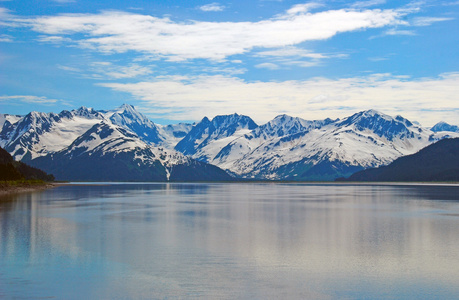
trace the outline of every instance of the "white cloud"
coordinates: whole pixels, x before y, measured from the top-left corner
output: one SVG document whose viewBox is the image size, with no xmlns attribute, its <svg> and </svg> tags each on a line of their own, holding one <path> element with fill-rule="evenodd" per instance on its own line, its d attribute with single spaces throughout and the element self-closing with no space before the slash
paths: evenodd
<svg viewBox="0 0 459 300">
<path fill-rule="evenodd" d="M 262 63 L 254 66 L 257 68 L 262 68 L 272 70 L 276 70 L 280 68 L 279 66 L 273 63 Z"/>
<path fill-rule="evenodd" d="M 386 0 L 370 0 L 366 1 L 358 1 L 352 4 L 352 7 L 357 8 L 364 8 L 374 6 L 381 5 L 386 3 Z"/>
<path fill-rule="evenodd" d="M 141 66 L 137 64 L 131 64 L 127 66 L 122 66 L 116 65 L 110 62 L 94 62 L 90 65 L 90 69 L 89 71 L 93 73 L 89 77 L 97 79 L 117 79 L 136 78 L 136 77 L 150 74 L 153 72 L 150 67 Z"/>
<path fill-rule="evenodd" d="M 216 12 L 223 11 L 225 7 L 221 5 L 218 3 L 214 2 L 214 3 L 207 4 L 199 7 L 200 10 L 207 12 Z"/>
<path fill-rule="evenodd" d="M 52 43 L 57 44 L 65 42 L 70 42 L 71 40 L 70 38 L 66 38 L 61 36 L 53 36 L 40 35 L 37 40 L 40 42 L 48 43 Z"/>
<path fill-rule="evenodd" d="M 21 95 L 15 95 L 13 96 L 0 96 L 0 102 L 7 101 L 19 101 L 25 103 L 48 105 L 50 105 L 55 104 L 63 101 L 55 99 L 50 99 L 46 97 L 41 96 Z"/>
<path fill-rule="evenodd" d="M 3 20 L 10 19 L 12 17 L 10 13 L 11 13 L 11 11 L 5 8 L 1 7 L 0 8 L 0 18 Z M 2 23 L 0 22 L 0 24 L 4 24 Z"/>
<path fill-rule="evenodd" d="M 291 46 L 281 48 L 263 51 L 261 51 L 255 54 L 256 57 L 271 57 L 272 60 L 281 65 L 286 66 L 307 67 L 311 67 L 320 65 L 322 60 L 326 59 L 335 58 L 346 58 L 349 56 L 346 54 L 325 54 L 317 53 Z"/>
<path fill-rule="evenodd" d="M 434 23 L 437 22 L 450 21 L 455 19 L 451 18 L 447 18 L 429 17 L 417 17 L 419 18 L 415 18 L 409 23 L 413 26 L 429 26 Z"/>
<path fill-rule="evenodd" d="M 0 42 L 12 42 L 14 41 L 12 36 L 5 34 L 0 34 Z"/>
<path fill-rule="evenodd" d="M 150 115 L 159 117 L 166 112 L 171 119 L 182 120 L 199 120 L 204 116 L 212 117 L 216 115 L 236 112 L 250 116 L 260 123 L 268 121 L 281 112 L 308 119 L 317 119 L 329 117 L 343 117 L 358 111 L 373 108 L 392 115 L 399 114 L 428 126 L 442 120 L 456 124 L 459 117 L 459 110 L 457 106 L 457 96 L 459 92 L 459 73 L 448 73 L 435 78 L 424 78 L 411 80 L 406 76 L 392 76 L 388 74 L 374 74 L 366 77 L 346 78 L 336 80 L 317 78 L 302 81 L 266 82 L 247 82 L 238 78 L 221 76 L 176 77 L 170 76 L 158 78 L 154 81 L 127 84 L 115 83 L 105 83 L 101 85 L 117 91 L 125 92 L 142 101 L 144 107 L 149 107 L 158 113 Z"/>
<path fill-rule="evenodd" d="M 62 70 L 73 72 L 79 73 L 83 71 L 82 70 L 78 68 L 67 66 L 61 65 L 57 65 L 58 68 Z"/>
<path fill-rule="evenodd" d="M 294 5 L 293 7 L 286 11 L 287 15 L 294 15 L 303 14 L 311 11 L 312 9 L 317 8 L 323 6 L 322 4 L 314 2 L 310 2 L 312 3 L 300 4 Z"/>
<path fill-rule="evenodd" d="M 381 57 L 371 57 L 367 59 L 374 62 L 377 62 L 389 60 L 389 58 L 385 56 Z"/>
<path fill-rule="evenodd" d="M 384 36 L 385 35 L 393 36 L 398 35 L 413 36 L 417 34 L 414 31 L 410 30 L 401 30 L 393 28 L 384 32 Z"/>
<path fill-rule="evenodd" d="M 344 9 L 324 11 L 313 13 L 307 11 L 312 5 L 293 6 L 286 14 L 270 19 L 257 22 L 203 22 L 199 21 L 175 22 L 167 18 L 159 18 L 151 16 L 117 11 L 106 11 L 99 14 L 66 14 L 25 19 L 16 19 L 16 23 L 31 27 L 36 32 L 53 36 L 64 36 L 72 38 L 74 42 L 81 47 L 93 49 L 105 53 L 121 53 L 129 51 L 133 51 L 174 61 L 201 58 L 215 60 L 224 60 L 229 56 L 248 52 L 255 48 L 272 48 L 296 45 L 306 41 L 329 39 L 339 33 L 372 28 L 377 28 L 405 23 L 400 19 L 407 12 L 396 10 L 365 10 L 361 11 Z"/>
<path fill-rule="evenodd" d="M 306 58 L 319 59 L 328 58 L 329 56 L 324 54 L 316 53 L 303 49 L 290 46 L 285 47 L 271 50 L 261 51 L 256 54 L 258 56 L 263 56 L 284 57 L 292 56 L 297 57 L 302 57 Z"/>
</svg>

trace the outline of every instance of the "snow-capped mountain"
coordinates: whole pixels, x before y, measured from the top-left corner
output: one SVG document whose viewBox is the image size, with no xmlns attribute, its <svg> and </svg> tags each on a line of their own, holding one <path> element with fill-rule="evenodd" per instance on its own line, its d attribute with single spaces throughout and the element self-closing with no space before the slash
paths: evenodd
<svg viewBox="0 0 459 300">
<path fill-rule="evenodd" d="M 166 126 L 157 125 L 130 105 L 125 104 L 115 110 L 105 111 L 96 111 L 91 108 L 82 107 L 78 109 L 70 111 L 65 110 L 58 114 L 48 113 L 32 112 L 23 117 L 7 115 L 0 115 L 4 124 L 0 133 L 0 146 L 4 148 L 17 160 L 28 161 L 60 150 L 68 146 L 77 138 L 94 125 L 103 120 L 107 122 L 118 126 L 136 134 L 141 140 L 148 144 L 172 148 L 179 142 L 180 137 L 186 135 L 191 128 L 191 124 L 182 124 Z"/>
<path fill-rule="evenodd" d="M 243 129 L 237 130 L 230 136 L 216 137 L 210 139 L 206 136 L 194 135 L 197 128 L 207 128 L 209 123 L 206 118 L 192 129 L 187 137 L 175 148 L 198 160 L 206 161 L 229 171 L 235 176 L 247 178 L 294 180 L 330 180 L 342 176 L 347 176 L 361 169 L 387 164 L 401 156 L 414 153 L 433 142 L 455 134 L 435 133 L 418 125 L 414 124 L 400 116 L 394 118 L 373 110 L 369 110 L 357 113 L 341 120 L 323 120 L 309 121 L 282 115 L 267 123 L 252 130 Z M 179 147 L 183 141 L 187 142 L 187 148 Z"/>
<path fill-rule="evenodd" d="M 174 125 L 165 126 L 156 124 L 139 112 L 131 105 L 127 104 L 124 104 L 116 110 L 104 111 L 104 116 L 110 120 L 114 124 L 120 126 L 137 134 L 140 139 L 150 145 L 155 145 L 164 146 L 168 148 L 173 148 L 191 129 L 191 124 L 182 123 Z"/>
<path fill-rule="evenodd" d="M 164 180 L 176 178 L 181 173 L 180 180 L 197 179 L 193 174 L 213 179 L 204 174 L 221 174 L 219 169 L 207 164 L 214 165 L 240 178 L 291 180 L 332 180 L 366 168 L 386 165 L 399 157 L 414 153 L 436 141 L 449 137 L 459 137 L 459 133 L 453 131 L 451 126 L 438 124 L 431 129 L 423 127 L 400 116 L 392 117 L 373 110 L 359 112 L 346 118 L 333 120 L 329 119 L 311 121 L 285 115 L 280 115 L 259 127 L 250 117 L 237 114 L 218 116 L 210 120 L 206 117 L 196 124 L 157 125 L 130 105 L 124 105 L 116 109 L 107 111 L 97 111 L 83 107 L 76 110 L 62 112 L 58 114 L 32 112 L 25 116 L 0 115 L 0 120 L 3 124 L 0 134 L 0 144 L 17 160 L 26 161 L 51 173 L 68 172 L 72 170 L 73 174 L 83 174 L 82 167 L 104 170 L 97 181 L 120 172 L 127 175 L 116 180 L 153 180 Z M 97 180 L 88 173 L 84 173 L 86 177 L 80 175 L 79 180 Z"/>
<path fill-rule="evenodd" d="M 450 132 L 458 132 L 459 134 L 459 126 L 453 125 L 451 125 L 445 122 L 441 121 L 433 126 L 430 130 L 434 132 L 439 132 L 443 131 Z"/>
<path fill-rule="evenodd" d="M 278 137 L 300 133 L 320 128 L 324 126 L 333 122 L 333 120 L 329 119 L 312 121 L 308 121 L 297 117 L 292 117 L 284 114 L 276 117 L 272 120 L 263 125 L 262 125 L 255 129 L 253 133 L 254 137 L 258 137 L 262 136 L 264 139 L 268 139 L 271 137 Z"/>
<path fill-rule="evenodd" d="M 107 118 L 114 124 L 127 129 L 137 134 L 140 139 L 147 143 L 152 144 L 158 144 L 162 142 L 163 138 L 159 134 L 158 129 L 154 123 L 149 119 L 145 116 L 137 111 L 133 106 L 127 104 L 123 104 L 122 106 L 115 110 L 105 112 L 105 117 Z"/>
<path fill-rule="evenodd" d="M 6 122 L 8 124 L 13 124 L 20 120 L 22 117 L 18 115 L 2 114 L 0 114 L 0 130 L 2 129 Z"/>
<path fill-rule="evenodd" d="M 106 119 L 93 126 L 79 137 L 70 145 L 59 151 L 33 159 L 29 163 L 33 166 L 54 174 L 56 178 L 63 180 L 87 180 L 96 181 L 100 180 L 119 181 L 162 181 L 201 180 L 228 180 L 232 178 L 222 170 L 217 167 L 193 160 L 176 151 L 152 146 L 144 142 L 133 132 L 110 122 Z"/>
<path fill-rule="evenodd" d="M 27 161 L 60 150 L 68 145 L 95 124 L 104 118 L 102 114 L 92 109 L 82 107 L 78 109 L 70 111 L 65 110 L 58 114 L 48 113 L 32 112 L 21 118 L 17 119 L 15 123 L 5 123 L 0 134 L 1 141 L 0 145 L 12 155 L 15 160 L 20 160 Z"/>
<path fill-rule="evenodd" d="M 245 134 L 258 127 L 258 126 L 253 120 L 246 116 L 235 114 L 224 116 L 217 116 L 211 121 L 206 117 L 192 128 L 188 134 L 176 145 L 175 149 L 187 155 L 191 155 L 202 161 L 209 161 L 215 157 L 219 151 L 236 137 Z"/>
</svg>

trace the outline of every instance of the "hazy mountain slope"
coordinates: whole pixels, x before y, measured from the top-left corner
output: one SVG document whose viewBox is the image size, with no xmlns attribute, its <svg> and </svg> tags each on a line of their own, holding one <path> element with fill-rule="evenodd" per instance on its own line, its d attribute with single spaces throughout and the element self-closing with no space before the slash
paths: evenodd
<svg viewBox="0 0 459 300">
<path fill-rule="evenodd" d="M 162 125 L 156 124 L 157 127 L 160 134 L 163 138 L 163 143 L 164 147 L 171 149 L 175 148 L 176 145 L 189 133 L 193 126 L 193 124 L 185 123 L 177 123 L 179 124 Z"/>
<path fill-rule="evenodd" d="M 436 124 L 431 128 L 431 131 L 436 132 L 444 131 L 451 132 L 458 132 L 459 134 L 459 126 L 453 125 L 451 125 L 445 122 L 440 122 Z"/>
<path fill-rule="evenodd" d="M 417 153 L 399 158 L 387 166 L 383 166 L 378 168 L 374 168 L 358 172 L 349 177 L 347 181 L 459 181 L 459 137 L 452 139 L 445 139 L 428 146 Z"/>
</svg>

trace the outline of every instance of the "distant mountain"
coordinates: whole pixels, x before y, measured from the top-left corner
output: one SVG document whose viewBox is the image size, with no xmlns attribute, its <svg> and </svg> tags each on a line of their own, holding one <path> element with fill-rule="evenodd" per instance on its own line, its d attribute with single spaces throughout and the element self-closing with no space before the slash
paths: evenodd
<svg viewBox="0 0 459 300">
<path fill-rule="evenodd" d="M 112 111 L 108 111 L 105 115 L 105 117 L 109 118 L 112 124 L 114 124 L 136 133 L 139 138 L 145 142 L 151 144 L 160 144 L 163 140 L 159 133 L 159 131 L 155 124 L 149 119 L 145 116 L 137 111 L 133 106 L 127 104 L 123 104 L 120 108 Z"/>
<path fill-rule="evenodd" d="M 459 127 L 455 125 L 451 125 L 445 122 L 439 122 L 430 129 L 434 132 L 448 131 L 446 132 L 458 132 L 459 134 Z"/>
<path fill-rule="evenodd" d="M 341 120 L 333 120 L 329 119 L 310 121 L 285 115 L 281 115 L 263 125 L 240 126 L 234 116 L 218 116 L 219 120 L 226 118 L 225 127 L 220 128 L 218 124 L 205 118 L 200 123 L 196 124 L 186 137 L 174 148 L 198 160 L 208 162 L 228 171 L 236 177 L 260 179 L 293 180 L 332 180 L 341 176 L 348 176 L 357 171 L 372 167 L 388 164 L 398 157 L 414 153 L 420 149 L 438 140 L 459 134 L 436 133 L 413 123 L 400 116 L 392 117 L 373 110 L 368 110 L 357 113 Z M 232 132 L 228 135 L 225 130 L 231 120 L 235 121 Z M 227 134 L 216 134 L 223 131 Z"/>
<path fill-rule="evenodd" d="M 162 148 L 151 146 L 141 140 L 136 134 L 110 122 L 105 120 L 96 124 L 78 138 L 69 146 L 59 151 L 31 160 L 29 164 L 53 173 L 59 180 L 86 181 L 198 181 L 206 180 L 213 181 L 218 180 L 222 181 L 234 179 L 218 167 L 195 161 L 175 151 L 167 151 Z"/>
<path fill-rule="evenodd" d="M 232 140 L 237 132 L 245 131 L 249 132 L 249 131 L 258 127 L 256 123 L 253 120 L 246 116 L 235 114 L 224 116 L 217 116 L 211 121 L 206 117 L 192 128 L 188 134 L 176 145 L 175 149 L 187 155 L 192 155 L 202 161 L 208 161 L 213 158 L 213 154 L 217 154 L 222 147 L 216 144 L 224 144 L 220 141 L 228 138 Z"/>
<path fill-rule="evenodd" d="M 34 180 L 54 181 L 54 176 L 46 173 L 41 170 L 32 167 L 24 163 L 20 162 L 16 162 L 13 158 L 7 151 L 0 147 L 0 181 L 11 180 L 17 180 L 24 179 L 31 180 L 36 179 Z"/>
<path fill-rule="evenodd" d="M 29 161 L 37 157 L 60 150 L 68 145 L 92 126 L 104 118 L 102 114 L 91 109 L 82 107 L 77 110 L 68 111 L 64 110 L 60 114 L 32 112 L 23 117 L 13 124 L 5 124 L 0 135 L 0 146 L 5 148 L 13 157 L 16 160 Z"/>
<path fill-rule="evenodd" d="M 373 168 L 358 172 L 349 177 L 346 181 L 459 181 L 459 137 L 452 139 L 445 139 L 428 146 L 417 153 L 399 158 L 387 166 L 382 166 L 378 168 Z"/>
<path fill-rule="evenodd" d="M 15 159 L 42 167 L 47 171 L 56 174 L 58 179 L 66 178 L 100 180 L 116 176 L 117 180 L 173 180 L 180 169 L 180 177 L 201 180 L 208 174 L 217 174 L 223 169 L 235 178 L 266 180 L 333 180 L 339 177 L 347 177 L 360 170 L 386 165 L 400 157 L 412 154 L 441 139 L 459 137 L 459 132 L 440 130 L 440 126 L 435 126 L 431 130 L 400 116 L 392 117 L 374 110 L 361 111 L 343 119 L 306 120 L 286 115 L 280 115 L 259 127 L 250 117 L 237 114 L 216 116 L 211 120 L 205 116 L 200 122 L 193 124 L 158 125 L 130 105 L 125 104 L 113 110 L 99 111 L 84 107 L 70 111 L 64 111 L 59 114 L 32 112 L 25 116 L 0 115 L 0 121 L 4 123 L 0 135 L 0 143 Z M 91 169 L 112 170 L 110 174 L 101 172 L 87 173 Z M 226 177 L 221 173 L 223 177 L 215 176 L 216 181 Z M 119 165 L 115 169 L 109 162 Z M 214 169 L 209 164 L 219 168 Z"/>
</svg>

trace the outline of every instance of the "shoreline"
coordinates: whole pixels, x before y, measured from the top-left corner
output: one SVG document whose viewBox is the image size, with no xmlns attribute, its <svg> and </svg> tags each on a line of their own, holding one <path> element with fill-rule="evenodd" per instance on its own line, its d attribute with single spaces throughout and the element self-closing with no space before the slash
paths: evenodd
<svg viewBox="0 0 459 300">
<path fill-rule="evenodd" d="M 17 185 L 4 185 L 0 182 L 0 201 L 2 196 L 6 196 L 8 195 L 22 193 L 40 191 L 56 187 L 59 185 L 56 183 L 52 183 L 34 184 L 30 184 L 26 183 Z"/>
</svg>

